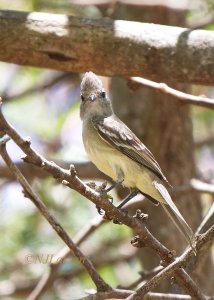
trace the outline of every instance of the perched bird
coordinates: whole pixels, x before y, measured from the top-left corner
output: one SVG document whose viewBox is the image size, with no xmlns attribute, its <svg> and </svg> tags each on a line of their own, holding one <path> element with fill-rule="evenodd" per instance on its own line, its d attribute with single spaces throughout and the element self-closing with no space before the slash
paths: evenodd
<svg viewBox="0 0 214 300">
<path fill-rule="evenodd" d="M 100 170 L 116 182 L 107 191 L 121 183 L 132 190 L 132 193 L 124 200 L 123 204 L 130 200 L 133 196 L 140 192 L 155 203 L 160 203 L 179 229 L 183 234 L 192 247 L 194 239 L 194 235 L 192 231 L 173 202 L 165 186 L 168 182 L 154 156 L 129 128 L 114 114 L 111 102 L 104 89 L 101 80 L 92 72 L 87 72 L 84 76 L 81 83 L 81 95 L 80 116 L 83 122 L 82 136 L 85 149 L 90 159 L 97 167 Z"/>
</svg>

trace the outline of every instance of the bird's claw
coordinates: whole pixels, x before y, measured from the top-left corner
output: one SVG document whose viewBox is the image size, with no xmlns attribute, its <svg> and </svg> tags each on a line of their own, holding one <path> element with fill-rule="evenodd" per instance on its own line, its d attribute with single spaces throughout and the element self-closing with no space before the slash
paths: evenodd
<svg viewBox="0 0 214 300">
<path fill-rule="evenodd" d="M 107 194 L 106 191 L 107 182 L 102 183 L 101 185 L 97 186 L 95 182 L 88 182 L 87 185 L 88 186 L 93 189 L 98 193 L 99 193 L 101 197 L 104 197 L 112 203 L 113 203 L 113 198 L 111 194 Z M 102 208 L 98 207 L 97 206 L 97 210 L 100 215 L 104 215 L 105 213 L 105 212 Z"/>
<path fill-rule="evenodd" d="M 106 181 L 104 182 L 100 185 L 96 185 L 96 183 L 94 182 L 90 182 L 86 183 L 87 185 L 88 186 L 93 189 L 98 193 L 101 195 L 99 196 L 105 197 L 109 200 L 110 198 L 111 202 L 112 203 L 113 203 L 113 199 L 112 195 L 107 193 L 108 189 L 106 189 L 107 185 L 107 182 Z"/>
<path fill-rule="evenodd" d="M 103 216 L 105 213 L 105 212 L 102 208 L 98 207 L 97 206 L 97 210 L 99 214 L 99 215 Z"/>
<path fill-rule="evenodd" d="M 140 209 L 137 209 L 137 210 L 134 216 L 133 217 L 138 219 L 142 221 L 143 222 L 145 222 L 148 218 L 148 214 L 146 214 L 142 213 Z"/>
<path fill-rule="evenodd" d="M 105 196 L 105 198 L 109 201 L 111 202 L 109 203 L 113 203 L 113 198 L 111 194 L 101 194 L 101 196 Z M 105 216 L 105 212 L 102 208 L 98 207 L 97 206 L 97 210 L 99 214 L 103 216 L 104 214 Z"/>
</svg>

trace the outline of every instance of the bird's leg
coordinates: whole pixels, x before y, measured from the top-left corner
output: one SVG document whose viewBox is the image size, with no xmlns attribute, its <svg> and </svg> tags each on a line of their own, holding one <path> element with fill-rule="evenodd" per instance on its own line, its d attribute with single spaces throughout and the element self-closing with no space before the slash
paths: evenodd
<svg viewBox="0 0 214 300">
<path fill-rule="evenodd" d="M 122 183 L 124 179 L 118 179 L 120 180 L 116 180 L 110 187 L 105 190 L 106 193 L 110 192 L 111 190 L 117 187 Z"/>
<path fill-rule="evenodd" d="M 128 196 L 116 207 L 120 209 L 128 202 L 139 193 L 139 190 L 135 189 L 133 190 L 132 190 Z M 112 221 L 114 222 L 113 223 L 117 224 L 121 224 L 117 219 Z M 128 212 L 124 210 L 125 214 L 126 213 Z"/>
<path fill-rule="evenodd" d="M 123 179 L 118 179 L 120 180 L 115 181 L 109 188 L 105 189 L 105 185 L 104 184 L 102 188 L 102 185 L 101 188 L 99 192 L 102 192 L 100 193 L 106 195 L 107 199 L 109 199 L 112 203 L 113 201 L 113 197 L 110 195 L 108 195 L 108 192 L 112 190 L 114 188 L 121 184 L 123 181 Z M 96 208 L 98 209 L 98 213 L 101 215 L 103 215 L 103 210 L 100 208 Z"/>
<path fill-rule="evenodd" d="M 101 185 L 95 188 L 93 187 L 94 189 L 102 195 L 106 195 L 108 197 L 106 198 L 111 198 L 109 194 L 108 196 L 108 192 L 109 192 L 113 189 L 119 185 L 123 182 L 123 179 L 119 179 L 114 182 L 113 183 L 110 187 L 106 189 L 107 183 L 107 182 L 102 183 Z M 88 184 L 91 188 L 91 182 L 90 185 Z"/>
<path fill-rule="evenodd" d="M 121 184 L 124 180 L 124 175 L 122 171 L 119 167 L 116 166 L 114 172 L 115 170 L 116 176 L 117 174 L 116 178 L 117 178 L 115 182 L 107 189 L 105 190 L 106 192 L 107 193 Z"/>
<path fill-rule="evenodd" d="M 117 206 L 117 208 L 121 208 L 134 197 L 139 193 L 139 190 L 135 189 L 136 190 L 132 190 L 130 194 Z"/>
</svg>

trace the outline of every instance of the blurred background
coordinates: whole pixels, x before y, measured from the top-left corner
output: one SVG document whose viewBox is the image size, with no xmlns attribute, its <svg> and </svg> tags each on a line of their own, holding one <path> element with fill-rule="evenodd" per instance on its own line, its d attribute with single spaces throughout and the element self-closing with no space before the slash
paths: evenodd
<svg viewBox="0 0 214 300">
<path fill-rule="evenodd" d="M 118 78 L 111 79 L 101 77 L 113 100 L 116 112 L 145 142 L 155 154 L 174 187 L 187 187 L 186 192 L 175 195 L 178 205 L 192 227 L 196 229 L 213 201 L 213 195 L 206 193 L 195 193 L 187 189 L 191 179 L 196 178 L 214 185 L 214 111 L 206 108 L 181 106 L 177 101 L 167 101 L 170 97 L 145 88 L 133 92 L 128 88 L 124 79 Z M 81 122 L 79 117 L 80 83 L 82 74 L 64 73 L 59 71 L 14 65 L 0 62 L 0 95 L 4 101 L 3 111 L 7 119 L 22 135 L 31 137 L 33 147 L 47 158 L 67 167 L 71 162 L 76 165 L 79 176 L 86 181 L 96 179 L 102 182 L 104 178 L 94 167 L 87 163 L 87 157 L 83 147 L 81 135 Z M 0 299 L 26 299 L 41 277 L 48 273 L 50 256 L 56 254 L 64 247 L 63 243 L 28 199 L 23 196 L 21 188 L 0 160 Z M 67 14 L 80 17 L 122 19 L 214 30 L 214 0 L 170 1 L 133 1 L 81 0 L 77 1 L 61 0 L 50 1 L 46 0 L 0 0 L 0 10 L 36 11 Z M 108 223 L 96 230 L 80 247 L 95 263 L 99 272 L 109 284 L 127 286 L 139 278 L 138 271 L 147 270 L 158 265 L 158 260 L 144 250 L 138 251 L 129 244 L 133 233 L 126 227 Z M 59 184 L 53 179 L 32 166 L 24 164 L 20 158 L 22 153 L 12 142 L 8 142 L 8 149 L 11 156 L 31 183 L 34 189 L 72 237 L 97 215 L 97 210 L 92 204 L 77 193 Z M 60 264 L 58 276 L 41 299 L 77 299 L 85 295 L 85 290 L 95 288 L 75 258 L 71 257 Z M 153 208 L 151 204 L 144 203 L 143 209 L 150 214 L 148 227 L 169 246 L 179 251 L 185 248 L 185 242 L 175 228 L 167 223 L 159 208 Z M 214 99 L 214 88 L 196 85 L 188 86 L 184 83 L 168 82 L 171 86 L 196 95 L 204 94 Z M 211 267 L 213 259 L 209 253 L 206 264 L 205 280 L 197 273 L 197 279 L 202 285 L 207 294 L 213 293 L 213 285 L 207 278 L 213 271 Z M 166 132 L 170 127 L 175 129 L 169 135 L 167 142 Z M 161 289 L 168 290 L 172 288 L 168 282 Z M 118 196 L 114 194 L 115 202 L 123 194 L 120 189 Z M 150 118 L 151 109 L 155 118 Z M 130 209 L 137 210 L 135 204 Z"/>
</svg>

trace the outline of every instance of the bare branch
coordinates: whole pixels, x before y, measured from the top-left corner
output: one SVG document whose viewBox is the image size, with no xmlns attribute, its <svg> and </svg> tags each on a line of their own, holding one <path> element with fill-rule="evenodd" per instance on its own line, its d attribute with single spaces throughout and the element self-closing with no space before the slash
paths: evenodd
<svg viewBox="0 0 214 300">
<path fill-rule="evenodd" d="M 114 299 L 128 299 L 126 298 L 134 292 L 127 290 L 127 291 L 116 289 L 113 290 L 109 292 L 99 293 L 89 295 L 81 299 L 82 300 L 95 300 Z M 193 300 L 193 298 L 192 297 L 187 295 L 173 294 L 154 293 L 150 292 L 142 298 L 140 299 L 147 300 Z M 208 297 L 210 296 L 206 297 L 206 300 L 213 300 L 213 297 Z"/>
<path fill-rule="evenodd" d="M 167 85 L 168 84 L 162 83 L 158 83 L 144 78 L 136 77 L 131 77 L 131 80 L 143 86 L 158 90 L 163 93 L 169 94 L 173 96 L 177 99 L 181 101 L 182 103 L 187 104 L 195 105 L 204 107 L 214 109 L 214 99 L 211 99 L 204 96 L 197 96 L 185 93 L 172 88 Z"/>
<path fill-rule="evenodd" d="M 154 289 L 162 280 L 170 276 L 174 273 L 176 269 L 183 267 L 187 262 L 189 258 L 194 255 L 190 249 L 187 249 L 184 253 L 171 264 L 169 265 L 158 273 L 158 274 L 153 277 L 135 292 L 134 294 L 127 298 L 127 300 L 141 300 L 143 297 L 145 295 L 150 291 Z M 198 239 L 196 245 L 197 252 L 199 251 L 202 246 L 211 241 L 214 239 L 214 224 L 207 232 L 198 237 Z"/>
<path fill-rule="evenodd" d="M 93 281 L 99 291 L 105 291 L 111 289 L 109 285 L 104 281 L 96 271 L 96 270 L 92 264 L 84 255 L 81 251 L 70 238 L 67 233 L 59 223 L 49 212 L 47 208 L 44 204 L 34 192 L 25 178 L 19 170 L 13 163 L 8 154 L 6 150 L 6 145 L 7 139 L 4 139 L 0 145 L 0 152 L 3 159 L 11 171 L 15 176 L 17 180 L 21 185 L 23 187 L 25 196 L 28 197 L 39 210 L 49 223 L 56 232 L 66 244 L 75 255 L 78 259 L 82 265 L 83 265 Z"/>
<path fill-rule="evenodd" d="M 214 60 L 213 56 L 214 46 L 214 32 L 203 30 L 194 30 L 183 28 L 134 22 L 117 20 L 113 21 L 105 19 L 99 20 L 82 19 L 75 17 L 57 14 L 41 13 L 34 12 L 30 13 L 7 11 L 0 11 L 0 38 L 1 42 L 0 53 L 0 60 L 2 61 L 24 65 L 30 65 L 80 73 L 91 70 L 100 75 L 113 76 L 139 76 L 157 81 L 162 80 L 166 82 L 176 81 L 206 84 L 214 84 Z M 112 57 L 117 57 L 117 64 L 115 61 Z"/>
<path fill-rule="evenodd" d="M 113 299 L 126 299 L 129 295 L 133 293 L 133 291 L 126 290 L 114 289 L 112 291 L 108 292 L 101 293 L 91 294 L 83 298 L 80 299 L 83 300 L 96 300 Z"/>
<path fill-rule="evenodd" d="M 128 214 L 115 207 L 110 201 L 106 201 L 105 197 L 100 196 L 100 194 L 81 181 L 76 174 L 74 166 L 71 166 L 70 170 L 66 170 L 56 165 L 56 164 L 45 159 L 32 148 L 28 139 L 23 139 L 16 131 L 6 120 L 3 115 L 0 109 L 0 127 L 4 133 L 8 134 L 27 156 L 23 157 L 25 161 L 34 164 L 43 168 L 59 181 L 65 185 L 77 191 L 82 195 L 91 201 L 98 207 L 102 208 L 105 212 L 108 219 L 118 220 L 121 223 L 133 229 L 137 235 L 135 238 L 135 245 L 144 245 L 153 249 L 155 252 L 162 260 L 167 265 L 173 262 L 174 258 L 171 252 L 163 245 L 149 232 L 144 223 L 144 219 L 139 211 L 134 217 L 129 216 Z M 184 269 L 175 269 L 175 274 L 180 281 L 183 288 L 195 299 L 205 299 L 205 298 L 197 286 Z"/>
<path fill-rule="evenodd" d="M 206 215 L 199 226 L 196 232 L 197 234 L 202 233 L 209 228 L 214 224 L 214 203 L 213 203 L 208 211 Z"/>
</svg>

